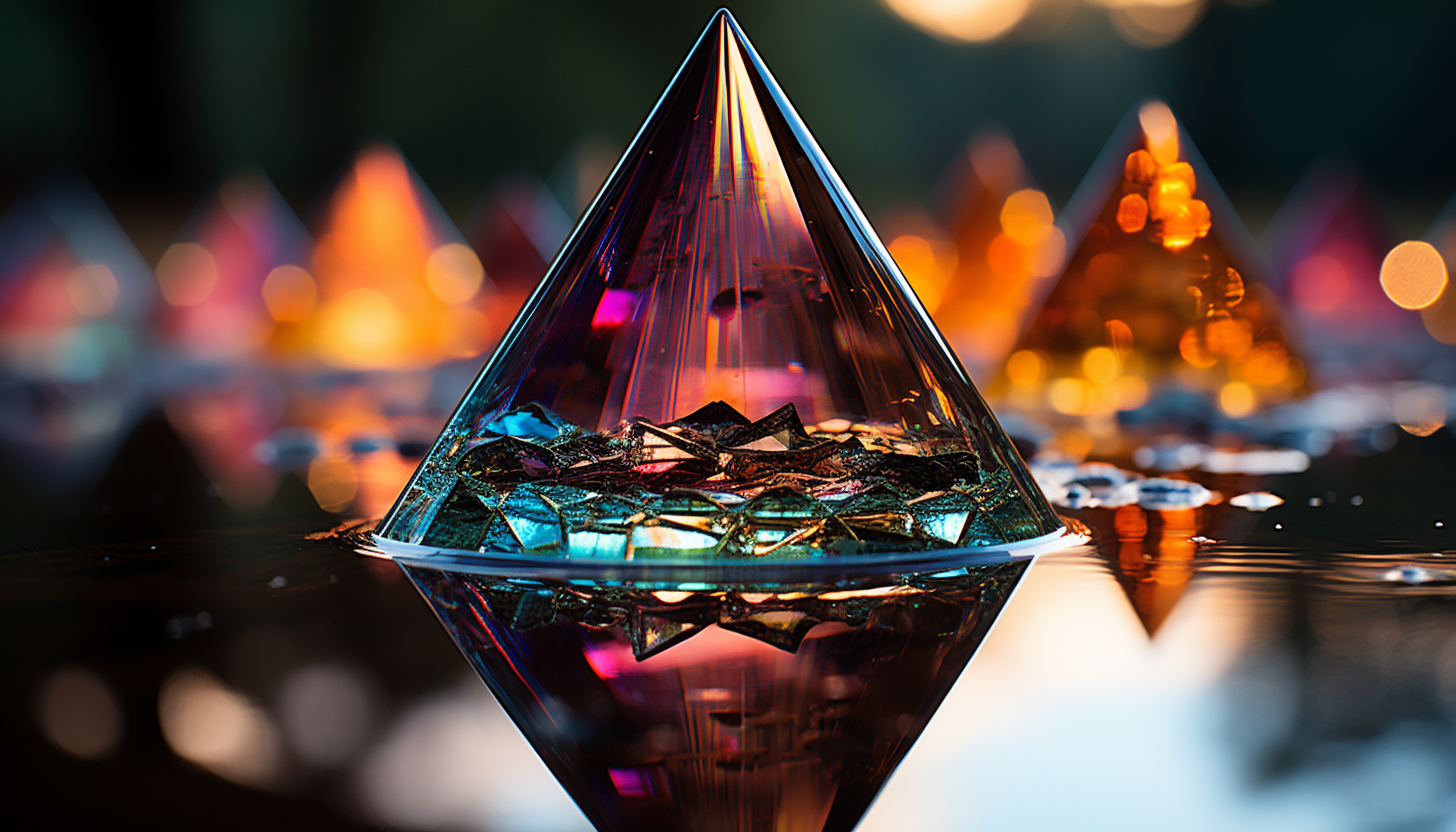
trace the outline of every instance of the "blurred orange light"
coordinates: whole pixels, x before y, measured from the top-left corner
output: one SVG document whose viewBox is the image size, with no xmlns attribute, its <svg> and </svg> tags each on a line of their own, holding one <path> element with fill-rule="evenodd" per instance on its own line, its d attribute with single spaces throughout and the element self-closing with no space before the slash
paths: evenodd
<svg viewBox="0 0 1456 832">
<path fill-rule="evenodd" d="M 1053 214 L 1048 200 L 1044 193 L 1034 189 L 1023 189 L 1010 195 L 1005 202 L 1000 217 L 1003 230 L 1012 240 L 1024 246 L 1034 246 L 1040 244 L 1047 236 L 1052 228 Z"/>
<path fill-rule="evenodd" d="M 1396 246 L 1386 257 L 1381 267 L 1380 280 L 1383 289 L 1392 302 L 1405 309 L 1422 309 L 1431 305 L 1440 297 L 1448 282 L 1447 268 L 1441 255 L 1431 244 L 1421 241 L 1407 241 Z"/>
<path fill-rule="evenodd" d="M 435 249 L 429 256 L 426 266 L 426 278 L 429 286 L 436 296 L 447 303 L 458 304 L 468 301 L 480 291 L 485 275 L 484 270 L 478 257 L 472 249 L 460 243 L 447 243 Z"/>
<path fill-rule="evenodd" d="M 321 310 L 318 347 L 322 355 L 337 366 L 358 368 L 398 366 L 409 357 L 406 348 L 407 322 L 385 294 L 373 288 L 357 288 Z"/>
<path fill-rule="evenodd" d="M 1219 394 L 1219 400 L 1220 408 L 1229 416 L 1233 418 L 1241 418 L 1252 414 L 1257 406 L 1257 396 L 1253 388 L 1247 383 L 1233 380 L 1222 387 Z"/>
<path fill-rule="evenodd" d="M 1142 106 L 1139 111 L 1139 121 L 1144 133 L 1148 150 L 1160 166 L 1172 165 L 1178 161 L 1180 150 L 1177 121 L 1168 106 L 1160 101 L 1150 101 Z"/>
<path fill-rule="evenodd" d="M 1095 398 L 1095 391 L 1090 383 L 1082 379 L 1070 378 L 1059 378 L 1052 382 L 1048 390 L 1051 405 L 1057 411 L 1066 415 L 1085 415 L 1090 411 Z"/>
<path fill-rule="evenodd" d="M 886 6 L 908 22 L 938 37 L 962 41 L 977 42 L 992 40 L 1004 34 L 1020 22 L 1030 8 L 1032 0 L 882 0 Z"/>
<path fill-rule="evenodd" d="M 914 235 L 903 235 L 894 239 L 887 248 L 928 312 L 933 313 L 939 308 L 944 297 L 950 277 L 954 272 L 955 251 L 948 246 L 941 246 L 946 251 L 936 252 L 936 246 L 922 237 Z M 949 269 L 944 263 L 948 260 Z"/>
<path fill-rule="evenodd" d="M 1019 350 L 1011 355 L 1008 359 L 1005 368 L 1005 372 L 1008 379 L 1013 385 L 1030 385 L 1038 383 L 1044 378 L 1046 369 L 1046 361 L 1041 354 L 1033 350 Z"/>
<path fill-rule="evenodd" d="M 303 320 L 312 314 L 317 303 L 317 285 L 313 277 L 303 268 L 293 265 L 285 265 L 272 269 L 262 285 L 261 290 L 266 307 L 273 318 L 281 322 L 294 322 Z"/>
<path fill-rule="evenodd" d="M 1143 230 L 1147 222 L 1149 210 L 1146 200 L 1139 194 L 1128 194 L 1119 203 L 1116 218 L 1119 227 L 1126 233 L 1136 233 Z"/>
<path fill-rule="evenodd" d="M 1092 382 L 1098 384 L 1107 384 L 1114 380 L 1119 374 L 1121 370 L 1121 362 L 1115 351 L 1110 348 L 1098 346 L 1090 349 L 1083 355 L 1082 366 L 1084 375 Z"/>
<path fill-rule="evenodd" d="M 1106 321 L 1105 326 L 1108 332 L 1110 342 L 1113 349 L 1120 359 L 1126 357 L 1133 347 L 1133 334 L 1129 325 L 1121 320 L 1113 319 Z"/>
</svg>

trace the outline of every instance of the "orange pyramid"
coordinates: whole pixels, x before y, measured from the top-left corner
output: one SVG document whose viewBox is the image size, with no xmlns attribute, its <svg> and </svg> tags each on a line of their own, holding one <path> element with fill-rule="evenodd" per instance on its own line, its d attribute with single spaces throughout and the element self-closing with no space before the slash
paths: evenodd
<svg viewBox="0 0 1456 832">
<path fill-rule="evenodd" d="M 1194 391 L 1227 417 L 1239 418 L 1305 390 L 1305 365 L 1294 353 L 1275 296 L 1264 284 L 1265 269 L 1252 252 L 1247 233 L 1168 106 L 1154 100 L 1133 111 L 1110 142 L 1068 207 L 1065 227 L 1082 229 L 1074 253 L 1006 364 L 997 388 L 1010 406 L 1054 416 L 1104 418 L 1142 407 L 1167 392 Z"/>
</svg>

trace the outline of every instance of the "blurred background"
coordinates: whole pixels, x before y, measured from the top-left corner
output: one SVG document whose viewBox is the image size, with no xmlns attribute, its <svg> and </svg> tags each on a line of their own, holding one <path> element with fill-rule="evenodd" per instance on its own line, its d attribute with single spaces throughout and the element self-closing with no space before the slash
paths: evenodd
<svg viewBox="0 0 1456 832">
<path fill-rule="evenodd" d="M 393 566 L 354 557 L 327 530 L 382 515 L 716 8 L 716 3 L 11 3 L 0 10 L 0 587 L 4 658 L 20 683 L 4 686 L 6 764 L 44 797 L 22 809 L 30 825 L 88 826 L 122 817 L 160 826 L 574 830 L 584 825 Z M 1423 553 L 1448 551 L 1456 380 L 1456 300 L 1445 274 L 1455 252 L 1456 6 L 1446 0 L 806 0 L 736 3 L 732 11 L 982 388 L 1029 456 L 1039 447 L 1080 460 L 1101 446 L 1154 470 L 1200 469 L 1210 488 L 1265 493 L 1208 479 L 1208 440 L 1288 446 L 1303 462 L 1281 468 L 1287 505 L 1227 522 L 1227 503 L 1147 510 L 1104 503 L 1105 545 L 1039 571 L 929 733 L 865 828 L 962 828 L 940 789 L 978 777 L 981 803 L 1040 804 L 1027 770 L 1054 758 L 1056 786 L 1076 797 L 1081 828 L 1439 828 L 1456 814 L 1456 763 L 1444 749 L 1456 704 L 1456 643 L 1430 589 L 1456 580 L 1431 562 L 1314 558 L 1309 572 L 1243 555 L 1195 565 L 1186 530 L 1273 546 L 1288 525 L 1320 541 L 1401 538 Z M 1083 237 L 1102 206 L 1101 180 L 1145 140 L 1168 112 L 1220 236 L 1251 287 L 1264 279 L 1292 320 L 1275 381 L 1234 376 L 1175 438 L 1100 446 L 1102 429 L 1156 405 L 1117 346 L 1075 345 L 1080 400 L 1036 388 L 1052 425 L 1014 419 L 1018 381 L 1056 356 L 1005 322 L 1028 319 L 1065 269 L 1092 271 Z M 1134 700 L 1177 730 L 1070 735 Z M 1147 813 L 1129 821 L 1122 772 L 1158 769 Z M 990 811 L 988 828 L 1067 828 L 1067 816 Z M 1396 607 L 1345 591 L 1386 577 L 1403 588 Z M 1052 484 L 1070 511 L 1083 481 L 1066 472 Z M 1260 407 L 1310 395 L 1306 407 L 1257 421 Z M 1339 627 L 1354 603 L 1379 638 Z M 1384 680 L 1354 696 L 1351 672 Z M 1336 502 L 1359 519 L 1330 523 Z M 1259 459 L 1223 471 L 1258 473 Z"/>
</svg>

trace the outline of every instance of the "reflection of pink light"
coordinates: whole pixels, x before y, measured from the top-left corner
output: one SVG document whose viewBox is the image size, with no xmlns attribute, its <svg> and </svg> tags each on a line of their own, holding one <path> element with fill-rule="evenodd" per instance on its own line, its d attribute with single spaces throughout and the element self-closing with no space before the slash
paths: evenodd
<svg viewBox="0 0 1456 832">
<path fill-rule="evenodd" d="M 640 473 L 648 473 L 650 474 L 661 473 L 671 469 L 678 464 L 675 460 L 665 462 L 645 463 L 634 467 L 633 470 Z"/>
<path fill-rule="evenodd" d="M 589 648 L 585 653 L 586 661 L 599 678 L 605 679 L 614 678 L 620 675 L 621 665 L 626 659 L 627 649 L 615 644 L 610 644 L 602 646 Z"/>
<path fill-rule="evenodd" d="M 637 297 L 636 293 L 628 290 L 608 289 L 604 293 L 595 311 L 592 323 L 593 328 L 617 327 L 629 321 L 635 312 Z"/>
<path fill-rule="evenodd" d="M 620 795 L 627 796 L 646 796 L 653 793 L 647 774 L 641 769 L 608 769 L 609 775 L 614 786 Z"/>
</svg>

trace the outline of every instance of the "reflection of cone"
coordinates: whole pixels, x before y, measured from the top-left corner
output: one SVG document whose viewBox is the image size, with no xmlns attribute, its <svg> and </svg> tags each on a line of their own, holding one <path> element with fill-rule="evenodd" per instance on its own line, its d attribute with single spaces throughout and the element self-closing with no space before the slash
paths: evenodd
<svg viewBox="0 0 1456 832">
<path fill-rule="evenodd" d="M 944 176 L 942 221 L 951 238 L 944 254 L 935 249 L 937 241 L 916 236 L 898 237 L 889 248 L 945 336 L 974 378 L 988 378 L 1014 345 L 1038 280 L 1056 272 L 1066 251 L 1064 233 L 1052 223 L 1051 207 L 1042 193 L 1034 189 L 1014 142 L 1000 129 L 985 129 L 974 136 Z"/>
<path fill-rule="evenodd" d="M 1011 544 L 1053 533 L 1061 526 L 947 346 L 733 20 L 724 10 L 715 18 L 380 529 L 387 541 L 483 551 L 505 560 L 558 558 L 570 581 L 541 581 L 440 569 L 429 559 L 406 561 L 406 570 L 515 722 L 598 829 L 849 829 L 856 823 L 964 667 L 1025 569 L 1025 560 L 966 561 L 963 548 L 988 539 Z M 954 557 L 954 568 L 862 586 L 846 580 L 767 586 L 591 581 L 583 563 L 624 569 L 697 559 L 707 568 L 731 561 L 751 573 L 764 562 L 846 564 L 835 556 L 939 551 Z"/>
<path fill-rule="evenodd" d="M 490 315 L 500 313 L 492 286 L 477 256 L 465 243 L 395 147 L 374 144 L 362 150 L 329 199 L 312 260 L 312 276 L 317 280 L 317 304 L 293 326 L 279 329 L 274 341 L 281 351 L 348 369 L 428 367 L 444 360 L 478 355 L 492 344 L 499 328 Z"/>
<path fill-rule="evenodd" d="M 1294 356 L 1273 295 L 1264 285 L 1261 266 L 1249 252 L 1245 231 L 1196 151 L 1165 105 L 1153 101 L 1131 114 L 1087 177 L 1065 213 L 1067 225 L 1083 229 L 1069 263 L 1006 364 L 999 390 L 1013 406 L 1095 419 L 1142 407 L 1171 389 L 1190 389 L 1214 402 L 1229 416 L 1239 417 L 1305 389 L 1303 362 Z"/>
</svg>

